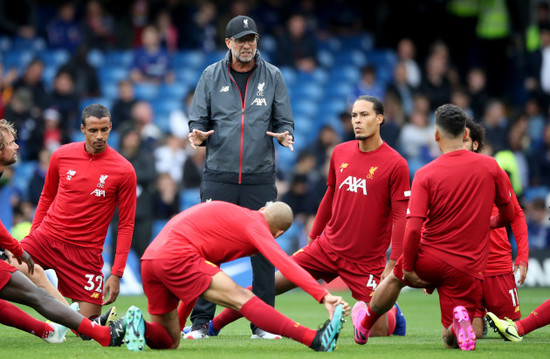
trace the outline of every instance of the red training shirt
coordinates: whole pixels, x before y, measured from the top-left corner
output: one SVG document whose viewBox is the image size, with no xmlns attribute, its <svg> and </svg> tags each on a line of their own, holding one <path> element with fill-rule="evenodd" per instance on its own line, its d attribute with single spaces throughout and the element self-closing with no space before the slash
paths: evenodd
<svg viewBox="0 0 550 359">
<path fill-rule="evenodd" d="M 508 273 L 513 270 L 513 265 L 511 253 L 511 246 L 505 226 L 491 230 L 490 235 L 490 247 L 487 267 L 485 271 L 485 275 L 492 276 Z M 511 194 L 512 201 L 515 211 L 515 216 L 511 224 L 512 229 L 518 249 L 517 257 L 515 263 L 517 265 L 528 266 L 529 245 L 528 242 L 528 230 L 525 218 L 524 213 L 510 184 L 509 190 Z M 492 215 L 493 216 L 498 214 L 498 207 L 493 206 Z"/>
<path fill-rule="evenodd" d="M 335 252 L 342 257 L 363 264 L 378 267 L 382 271 L 386 263 L 386 253 L 391 241 L 392 245 L 391 259 L 397 259 L 401 253 L 404 229 L 406 202 L 410 195 L 409 169 L 406 161 L 400 154 L 385 143 L 373 151 L 364 152 L 359 149 L 359 141 L 353 140 L 336 145 L 331 158 L 327 184 L 327 191 L 320 206 L 309 237 L 318 240 L 320 245 L 329 252 Z M 398 201 L 405 201 L 399 218 L 393 218 L 392 206 L 396 206 Z M 396 231 L 397 226 L 395 222 L 401 220 L 400 230 Z"/>
<path fill-rule="evenodd" d="M 300 287 L 320 302 L 328 291 L 319 285 L 304 269 L 299 266 L 279 247 L 270 231 L 266 220 L 261 212 L 247 209 L 231 203 L 219 201 L 211 201 L 196 205 L 182 212 L 171 219 L 147 248 L 141 260 L 161 260 L 165 258 L 177 258 L 184 252 L 192 251 L 197 253 L 206 260 L 217 265 L 242 257 L 262 253 L 288 279 Z"/>
<path fill-rule="evenodd" d="M 421 240 L 418 251 L 426 253 L 443 260 L 459 270 L 482 279 L 487 263 L 491 214 L 493 204 L 502 205 L 510 202 L 509 179 L 492 157 L 462 150 L 444 154 L 420 169 L 415 173 L 409 206 L 408 218 L 417 217 L 425 219 L 421 235 Z M 417 254 L 404 252 L 404 269 L 408 270 Z"/>
<path fill-rule="evenodd" d="M 102 250 L 110 223 L 117 204 L 119 208 L 119 223 L 116 255 L 111 273 L 122 277 L 131 243 L 135 217 L 136 195 L 136 175 L 132 165 L 124 157 L 108 146 L 101 154 L 91 154 L 86 151 L 84 141 L 61 146 L 52 154 L 44 186 L 34 217 L 31 231 L 38 230 L 47 237 L 75 245 Z"/>
</svg>

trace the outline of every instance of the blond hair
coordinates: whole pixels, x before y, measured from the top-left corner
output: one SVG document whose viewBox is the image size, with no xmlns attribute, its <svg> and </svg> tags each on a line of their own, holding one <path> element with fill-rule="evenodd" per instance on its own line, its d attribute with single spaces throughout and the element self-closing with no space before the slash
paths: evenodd
<svg viewBox="0 0 550 359">
<path fill-rule="evenodd" d="M 7 145 L 6 141 L 5 136 L 6 133 L 10 133 L 12 134 L 14 139 L 16 139 L 16 136 L 17 132 L 14 127 L 13 123 L 8 121 L 4 119 L 0 119 L 0 150 L 3 150 L 6 145 Z"/>
</svg>

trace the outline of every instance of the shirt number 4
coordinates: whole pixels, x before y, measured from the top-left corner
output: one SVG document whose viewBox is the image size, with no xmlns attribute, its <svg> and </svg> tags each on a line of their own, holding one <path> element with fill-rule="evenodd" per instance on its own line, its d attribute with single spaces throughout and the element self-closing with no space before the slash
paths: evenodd
<svg viewBox="0 0 550 359">
<path fill-rule="evenodd" d="M 375 290 L 377 286 L 377 283 L 373 275 L 371 273 L 368 280 L 368 281 L 366 285 L 367 288 L 372 288 L 372 290 Z"/>
</svg>

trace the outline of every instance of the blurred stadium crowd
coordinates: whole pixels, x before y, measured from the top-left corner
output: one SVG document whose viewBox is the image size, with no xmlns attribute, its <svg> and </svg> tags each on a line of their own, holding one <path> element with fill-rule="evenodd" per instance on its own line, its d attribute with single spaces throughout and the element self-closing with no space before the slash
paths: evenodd
<svg viewBox="0 0 550 359">
<path fill-rule="evenodd" d="M 550 22 L 549 1 L 497 0 L 388 0 L 358 1 L 268 0 L 239 0 L 231 1 L 197 0 L 68 1 L 0 0 L 0 116 L 16 124 L 20 149 L 19 163 L 0 178 L 0 199 L 13 205 L 0 207 L 0 220 L 18 236 L 26 231 L 39 198 L 51 152 L 64 143 L 83 139 L 79 129 L 81 109 L 92 103 L 102 103 L 112 110 L 113 131 L 108 142 L 135 165 L 138 181 L 138 202 L 136 219 L 151 229 L 135 234 L 135 240 L 150 240 L 172 215 L 200 201 L 198 195 L 205 150 L 193 151 L 187 143 L 187 113 L 195 85 L 205 67 L 225 56 L 223 33 L 228 20 L 239 13 L 252 16 L 260 28 L 260 55 L 281 69 L 290 93 L 295 121 L 295 152 L 277 146 L 279 198 L 291 205 L 297 217 L 294 226 L 278 241 L 289 252 L 303 245 L 324 191 L 331 150 L 336 144 L 353 138 L 349 114 L 350 105 L 359 94 L 371 94 L 384 101 L 386 122 L 382 129 L 382 138 L 408 160 L 411 173 L 439 155 L 433 139 L 433 111 L 441 104 L 451 102 L 460 106 L 485 127 L 487 143 L 485 154 L 494 155 L 510 177 L 513 187 L 525 210 L 531 248 L 550 248 L 550 230 L 547 211 L 550 191 Z"/>
</svg>

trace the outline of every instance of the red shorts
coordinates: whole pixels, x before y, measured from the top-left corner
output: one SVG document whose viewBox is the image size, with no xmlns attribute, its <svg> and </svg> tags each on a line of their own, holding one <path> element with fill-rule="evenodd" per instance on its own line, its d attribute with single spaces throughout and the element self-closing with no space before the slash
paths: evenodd
<svg viewBox="0 0 550 359">
<path fill-rule="evenodd" d="M 10 280 L 12 275 L 12 273 L 16 272 L 18 269 L 15 267 L 3 261 L 0 261 L 0 290 L 4 288 Z"/>
<path fill-rule="evenodd" d="M 30 254 L 34 261 L 45 269 L 54 269 L 58 278 L 58 288 L 61 294 L 71 299 L 101 305 L 103 301 L 103 285 L 104 279 L 102 271 L 103 264 L 102 251 L 95 248 L 89 248 L 73 245 L 60 241 L 46 238 L 43 234 L 37 231 L 34 231 L 21 241 L 22 248 Z"/>
<path fill-rule="evenodd" d="M 318 240 L 315 240 L 307 246 L 295 252 L 292 256 L 295 262 L 308 272 L 316 279 L 321 279 L 328 283 L 340 276 L 346 285 L 350 288 L 353 298 L 361 301 L 370 302 L 373 293 L 380 281 L 380 276 L 383 270 L 374 269 L 340 257 L 334 253 L 330 253 L 324 250 L 319 244 Z"/>
<path fill-rule="evenodd" d="M 466 308 L 471 318 L 473 318 L 482 294 L 482 280 L 478 279 L 459 270 L 447 263 L 435 257 L 419 253 L 416 260 L 415 271 L 420 278 L 431 283 L 433 288 L 437 288 L 439 296 L 441 315 L 441 323 L 446 329 L 453 323 L 453 310 L 455 306 L 461 305 Z M 400 257 L 394 269 L 394 275 L 398 278 L 406 285 L 411 286 L 407 281 L 402 280 L 403 275 L 402 264 L 402 257 Z"/>
<path fill-rule="evenodd" d="M 520 305 L 514 276 L 512 272 L 506 273 L 506 274 L 491 276 L 486 276 L 483 282 L 483 296 L 481 299 L 480 307 L 476 312 L 475 317 L 481 317 L 485 315 L 486 310 L 492 312 L 500 318 L 506 317 L 513 320 L 517 320 L 521 318 Z"/>
<path fill-rule="evenodd" d="M 148 313 L 156 315 L 160 315 L 168 313 L 176 309 L 180 300 L 188 307 L 192 307 L 194 303 L 203 292 L 208 289 L 214 275 L 222 270 L 214 264 L 207 261 L 197 253 L 188 252 L 177 258 L 163 258 L 155 260 L 142 260 L 141 264 L 142 280 L 144 291 L 148 301 Z"/>
</svg>

